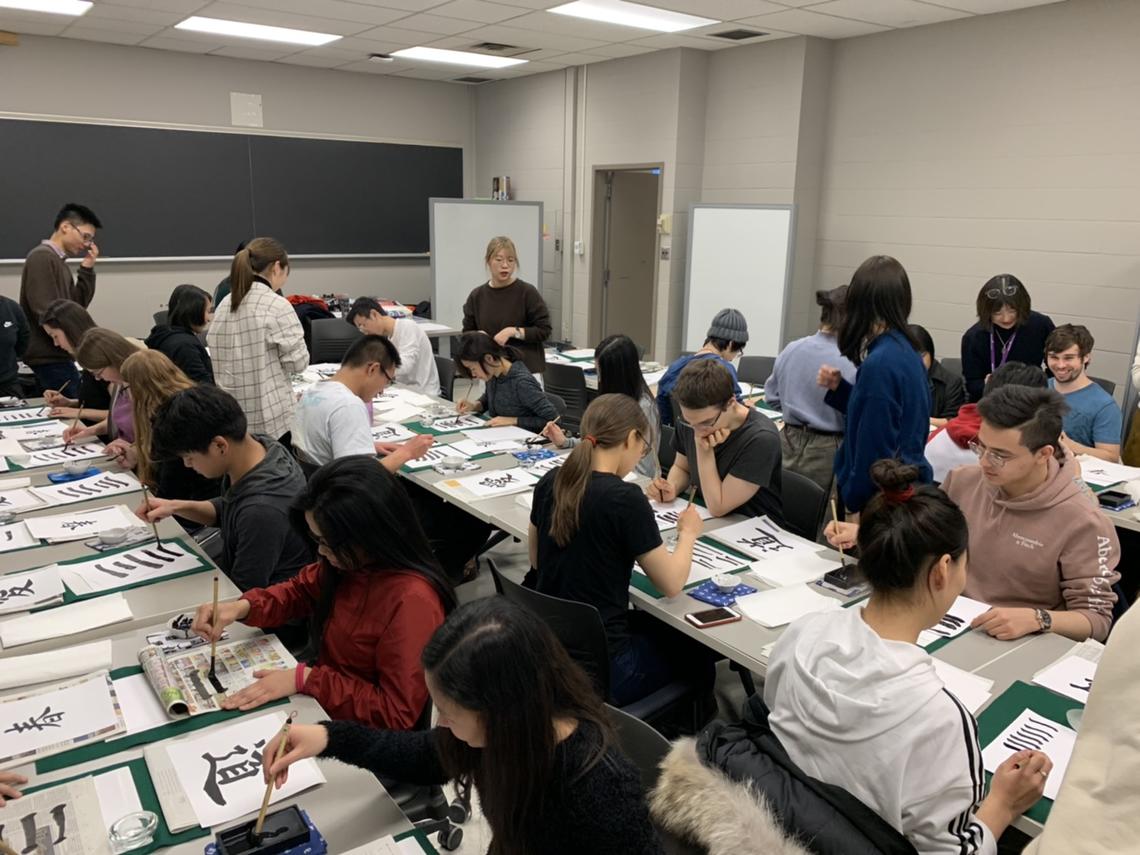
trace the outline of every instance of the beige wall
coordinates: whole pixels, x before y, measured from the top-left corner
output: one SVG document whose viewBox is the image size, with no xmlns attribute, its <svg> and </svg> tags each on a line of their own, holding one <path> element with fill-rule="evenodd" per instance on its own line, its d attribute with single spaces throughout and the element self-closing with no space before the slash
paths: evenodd
<svg viewBox="0 0 1140 855">
<path fill-rule="evenodd" d="M 960 334 L 974 321 L 973 302 L 982 283 L 993 274 L 1011 271 L 1025 281 L 1036 307 L 1057 321 L 1086 323 L 1098 341 L 1093 373 L 1124 383 L 1140 304 L 1140 3 L 1133 0 L 1072 0 L 1060 4 L 841 41 L 835 44 L 816 278 L 820 288 L 842 283 L 866 256 L 880 252 L 895 255 L 907 267 L 915 294 L 913 320 L 930 328 L 942 355 L 958 356 Z"/>
<path fill-rule="evenodd" d="M 225 129 L 230 127 L 230 91 L 261 93 L 266 130 L 310 136 L 325 135 L 464 146 L 464 176 L 474 175 L 472 155 L 473 101 L 470 88 L 447 84 L 165 51 L 29 36 L 16 48 L 0 48 L 0 113 Z M 219 262 L 100 263 L 98 291 L 91 310 L 97 320 L 135 335 L 149 330 L 152 312 L 161 307 L 173 286 L 188 281 L 212 290 L 229 265 Z M 287 291 L 297 293 L 345 292 L 382 294 L 410 302 L 431 298 L 430 272 L 427 260 L 301 261 L 296 262 Z M 0 264 L 0 293 L 14 297 L 18 294 L 20 266 Z"/>
</svg>

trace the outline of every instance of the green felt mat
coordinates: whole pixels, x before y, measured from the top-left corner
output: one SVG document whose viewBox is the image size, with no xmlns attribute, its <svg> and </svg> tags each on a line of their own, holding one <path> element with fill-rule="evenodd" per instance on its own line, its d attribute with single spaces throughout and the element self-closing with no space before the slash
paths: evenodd
<svg viewBox="0 0 1140 855">
<path fill-rule="evenodd" d="M 741 566 L 737 569 L 728 572 L 733 576 L 744 572 L 748 569 L 747 565 L 754 560 L 743 553 L 707 536 L 702 536 L 699 540 L 707 545 L 729 554 L 740 558 Z M 663 596 L 644 573 L 634 569 L 631 578 L 631 585 L 655 599 L 661 599 Z M 689 591 L 703 584 L 705 580 L 701 580 L 687 585 L 682 590 Z"/>
<path fill-rule="evenodd" d="M 268 703 L 250 711 L 230 710 L 220 711 L 174 720 L 164 725 L 109 741 L 102 741 L 88 744 L 57 754 L 36 761 L 36 773 L 44 774 L 109 756 L 127 749 L 183 735 L 249 713 L 255 713 L 289 703 L 287 698 Z M 110 671 L 113 680 L 143 673 L 141 666 L 130 666 Z"/>
<path fill-rule="evenodd" d="M 139 758 L 125 763 L 120 763 L 91 772 L 47 784 L 26 789 L 28 793 L 46 789 L 64 783 L 126 767 L 130 770 L 143 809 L 154 812 L 158 817 L 158 826 L 152 843 L 147 846 L 131 850 L 132 855 L 144 855 L 209 835 L 209 830 L 197 826 L 175 834 L 168 829 L 145 759 Z"/>
<path fill-rule="evenodd" d="M 1084 707 L 1079 702 L 1055 693 L 1045 688 L 1017 681 L 993 701 L 978 717 L 979 741 L 984 748 L 991 742 L 1024 711 L 1028 710 L 1065 727 L 1070 727 L 1066 715 L 1070 710 Z M 1042 798 L 1031 808 L 1024 815 L 1043 824 L 1047 819 L 1053 803 L 1050 799 Z M 987 772 L 987 783 L 993 777 Z"/>
<path fill-rule="evenodd" d="M 394 836 L 397 842 L 410 838 L 416 840 L 426 855 L 438 855 L 437 851 L 428 840 L 427 836 L 422 832 L 417 830 L 413 830 Z"/>
</svg>

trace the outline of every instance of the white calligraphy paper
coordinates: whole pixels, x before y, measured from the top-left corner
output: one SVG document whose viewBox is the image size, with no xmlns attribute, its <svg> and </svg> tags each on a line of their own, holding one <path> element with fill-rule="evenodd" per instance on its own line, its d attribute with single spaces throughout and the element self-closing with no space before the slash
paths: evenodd
<svg viewBox="0 0 1140 855">
<path fill-rule="evenodd" d="M 1086 455 L 1080 455 L 1077 459 L 1080 466 L 1082 480 L 1091 486 L 1104 487 L 1135 480 L 1140 478 L 1140 468 L 1103 460 Z"/>
<path fill-rule="evenodd" d="M 80 562 L 57 565 L 66 587 L 80 595 L 119 588 L 196 569 L 204 569 L 209 566 L 198 554 L 187 550 L 177 543 L 169 542 L 156 544 L 152 542 L 123 552 L 95 556 Z"/>
<path fill-rule="evenodd" d="M 926 647 L 943 638 L 947 639 L 954 638 L 970 629 L 971 622 L 977 617 L 990 609 L 989 605 L 967 597 L 958 596 L 947 613 L 935 626 L 921 632 L 917 640 L 917 644 L 922 647 Z"/>
<path fill-rule="evenodd" d="M 488 471 L 467 477 L 440 482 L 448 487 L 465 489 L 479 498 L 510 494 L 530 489 L 538 482 L 538 477 L 523 469 L 509 469 Z"/>
<path fill-rule="evenodd" d="M 38 541 L 29 532 L 23 521 L 0 526 L 0 552 L 6 552 L 38 545 Z"/>
<path fill-rule="evenodd" d="M 930 658 L 936 672 L 946 688 L 972 713 L 976 714 L 981 707 L 990 700 L 993 680 L 980 677 L 936 658 Z"/>
<path fill-rule="evenodd" d="M 993 774 L 1001 763 L 1021 750 L 1032 750 L 1044 752 L 1053 761 L 1053 767 L 1045 783 L 1044 796 L 1050 799 L 1055 799 L 1071 758 L 1076 738 L 1075 731 L 1037 714 L 1030 710 L 1024 710 L 996 739 L 983 749 L 984 768 Z"/>
<path fill-rule="evenodd" d="M 104 472 L 97 475 L 48 487 L 36 487 L 31 490 L 49 506 L 62 505 L 104 498 L 110 496 L 141 491 L 140 482 L 131 474 L 127 472 L 118 473 Z"/>
<path fill-rule="evenodd" d="M 47 419 L 50 411 L 49 407 L 34 407 L 32 408 L 26 408 L 6 410 L 0 410 L 0 424 L 14 424 L 24 422 L 43 420 Z"/>
<path fill-rule="evenodd" d="M 568 458 L 570 454 L 557 454 L 556 456 L 539 461 L 532 467 L 532 471 L 540 476 L 554 469 L 560 468 L 564 464 Z"/>
<path fill-rule="evenodd" d="M 741 568 L 747 563 L 746 559 L 736 556 L 700 541 L 696 541 L 693 547 L 692 564 L 686 585 L 710 578 L 714 575 Z"/>
<path fill-rule="evenodd" d="M 0 614 L 26 611 L 62 601 L 63 592 L 63 582 L 57 567 L 50 566 L 42 568 L 0 576 Z"/>
<path fill-rule="evenodd" d="M 33 452 L 29 455 L 28 462 L 20 464 L 22 469 L 29 469 L 57 465 L 70 461 L 91 460 L 104 457 L 106 448 L 101 442 L 91 441 L 84 443 Z"/>
<path fill-rule="evenodd" d="M 1034 677 L 1033 682 L 1060 694 L 1078 701 L 1083 704 L 1087 702 L 1097 668 L 1098 662 L 1076 656 L 1067 656 L 1042 671 Z"/>
<path fill-rule="evenodd" d="M 416 407 L 398 402 L 397 401 L 394 405 L 382 410 L 374 410 L 373 423 L 397 423 L 419 418 L 422 416 L 422 411 Z"/>
<path fill-rule="evenodd" d="M 265 790 L 262 774 L 262 750 L 280 730 L 285 720 L 285 714 L 275 713 L 254 717 L 244 717 L 234 722 L 205 730 L 183 739 L 173 740 L 158 747 L 166 753 L 200 826 L 207 828 L 232 821 L 259 809 Z M 271 804 L 326 782 L 314 760 L 306 759 L 290 766 L 287 784 L 279 789 L 273 788 Z"/>
<path fill-rule="evenodd" d="M 501 440 L 485 440 L 465 439 L 450 443 L 453 447 L 470 456 L 490 453 L 495 454 L 516 451 L 526 447 L 521 441 L 509 439 Z"/>
<path fill-rule="evenodd" d="M 790 554 L 815 554 L 821 549 L 819 545 L 779 528 L 766 517 L 762 516 L 710 531 L 709 536 L 756 559 L 763 559 L 772 556 Z"/>
<path fill-rule="evenodd" d="M 133 616 L 127 601 L 118 592 L 33 614 L 10 618 L 0 623 L 0 646 L 6 649 L 29 643 L 66 636 L 130 620 Z"/>
<path fill-rule="evenodd" d="M 405 462 L 404 466 L 413 471 L 428 468 L 437 464 L 449 457 L 459 457 L 465 460 L 471 456 L 449 445 L 435 445 L 428 449 L 422 457 Z"/>
<path fill-rule="evenodd" d="M 146 525 L 124 505 L 114 505 L 106 507 L 28 518 L 25 523 L 32 537 L 47 540 L 54 543 L 85 539 L 112 528 L 129 528 Z"/>
<path fill-rule="evenodd" d="M 685 497 L 679 497 L 668 503 L 650 500 L 650 504 L 654 514 L 659 530 L 664 530 L 675 528 L 681 513 L 685 511 L 689 503 Z M 694 503 L 693 505 L 702 520 L 712 519 L 713 515 L 708 509 Z"/>
<path fill-rule="evenodd" d="M 37 853 L 50 852 L 54 855 L 111 855 L 112 851 L 102 817 L 95 779 L 88 777 L 75 780 L 22 796 L 19 800 L 0 810 L 0 825 L 4 826 L 4 840 L 21 853 Z"/>
<path fill-rule="evenodd" d="M 809 614 L 817 612 L 834 610 L 841 607 L 841 602 L 834 598 L 819 594 L 806 585 L 799 585 L 763 591 L 737 598 L 736 607 L 743 615 L 768 628 L 780 627 Z"/>
<path fill-rule="evenodd" d="M 513 440 L 523 442 L 534 439 L 539 435 L 516 426 L 504 426 L 502 427 L 483 427 L 475 429 L 469 429 L 461 431 L 467 438 L 485 442 L 492 442 Z"/>
<path fill-rule="evenodd" d="M 0 510 L 19 511 L 46 507 L 47 503 L 42 499 L 30 488 L 24 488 L 0 492 Z"/>
<path fill-rule="evenodd" d="M 812 554 L 789 553 L 784 555 L 777 555 L 753 562 L 751 566 L 753 574 L 761 581 L 774 587 L 784 587 L 816 581 L 832 570 L 839 569 L 839 560 L 823 551 Z"/>
<path fill-rule="evenodd" d="M 99 641 L 51 650 L 40 653 L 6 657 L 0 670 L 0 691 L 16 687 L 51 682 L 111 668 L 112 664 L 112 648 L 110 640 L 104 639 Z"/>
<path fill-rule="evenodd" d="M 0 699 L 0 769 L 26 762 L 33 757 L 47 756 L 67 749 L 79 742 L 99 741 L 126 730 L 108 672 L 101 671 L 62 686 L 58 685 L 13 697 Z"/>
<path fill-rule="evenodd" d="M 471 428 L 486 427 L 489 423 L 480 417 L 472 415 L 462 415 L 454 417 L 435 420 L 431 426 L 433 430 L 443 433 L 454 432 Z"/>
<path fill-rule="evenodd" d="M 418 435 L 406 427 L 396 422 L 393 422 L 376 426 L 371 429 L 372 440 L 375 442 L 399 443 L 413 438 Z"/>
<path fill-rule="evenodd" d="M 48 421 L 16 426 L 6 426 L 0 429 L 0 439 L 9 440 L 26 441 L 54 437 L 61 437 L 68 426 L 66 422 L 59 420 Z"/>
</svg>

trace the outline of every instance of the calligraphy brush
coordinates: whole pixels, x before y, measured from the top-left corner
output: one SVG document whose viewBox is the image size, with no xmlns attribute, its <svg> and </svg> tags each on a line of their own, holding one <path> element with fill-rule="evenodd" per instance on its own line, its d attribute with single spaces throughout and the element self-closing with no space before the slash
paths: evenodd
<svg viewBox="0 0 1140 855">
<path fill-rule="evenodd" d="M 216 632 L 219 586 L 219 576 L 213 575 L 213 606 L 211 614 L 211 646 L 209 678 L 211 683 L 219 693 L 224 693 L 225 688 L 216 674 L 216 657 L 217 637 Z"/>
<path fill-rule="evenodd" d="M 146 484 L 142 482 L 142 490 L 144 498 L 144 506 L 147 510 L 147 516 L 149 517 L 150 510 L 148 489 Z M 161 545 L 161 542 L 157 528 L 157 524 L 153 519 L 150 520 L 153 534 L 156 544 Z"/>
<path fill-rule="evenodd" d="M 839 523 L 837 511 L 837 505 L 835 499 L 831 499 L 830 503 L 833 516 L 833 520 L 836 526 L 837 537 L 839 533 Z M 842 545 L 837 545 L 837 547 L 841 557 L 841 568 L 846 570 L 846 556 Z"/>
<path fill-rule="evenodd" d="M 686 509 L 692 505 L 694 500 L 695 494 L 697 492 L 697 488 L 695 485 L 690 487 L 687 499 L 687 504 Z"/>
<path fill-rule="evenodd" d="M 539 443 L 545 440 L 545 436 L 539 435 L 531 438 L 524 441 L 524 445 L 529 447 Z M 557 424 L 563 416 L 559 415 L 548 424 Z"/>
<path fill-rule="evenodd" d="M 274 779 L 270 776 L 268 780 L 259 813 L 254 827 L 250 834 L 250 842 L 255 846 L 260 846 L 263 828 L 274 785 Z M 287 717 L 280 732 L 280 741 L 274 757 L 269 765 L 271 767 L 281 759 L 284 754 L 290 726 L 296 713 L 292 711 Z"/>
<path fill-rule="evenodd" d="M 78 407 L 71 426 L 71 430 L 73 433 L 79 422 L 83 407 L 83 403 L 81 399 L 78 403 Z M 71 439 L 64 443 L 64 450 L 67 450 L 71 444 Z"/>
</svg>

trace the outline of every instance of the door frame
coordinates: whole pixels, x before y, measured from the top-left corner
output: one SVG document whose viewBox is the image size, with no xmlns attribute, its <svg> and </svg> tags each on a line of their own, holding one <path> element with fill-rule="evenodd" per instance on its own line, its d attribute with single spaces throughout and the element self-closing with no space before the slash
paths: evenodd
<svg viewBox="0 0 1140 855">
<path fill-rule="evenodd" d="M 657 169 L 658 182 L 657 217 L 661 217 L 665 170 L 665 165 L 662 161 L 618 164 L 596 164 L 591 167 L 591 250 L 589 258 L 587 330 L 590 343 L 595 345 L 603 336 L 602 318 L 604 295 L 604 270 L 605 219 L 604 199 L 598 191 L 604 182 L 604 174 L 612 172 L 646 172 Z M 646 345 L 646 357 L 650 358 L 656 352 L 657 326 L 657 317 L 659 302 L 660 265 L 660 234 L 655 223 L 654 227 L 655 239 L 652 292 L 652 301 L 650 311 L 650 340 Z"/>
</svg>

